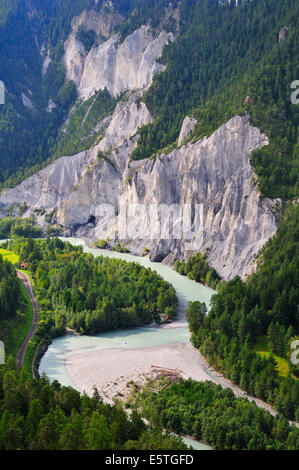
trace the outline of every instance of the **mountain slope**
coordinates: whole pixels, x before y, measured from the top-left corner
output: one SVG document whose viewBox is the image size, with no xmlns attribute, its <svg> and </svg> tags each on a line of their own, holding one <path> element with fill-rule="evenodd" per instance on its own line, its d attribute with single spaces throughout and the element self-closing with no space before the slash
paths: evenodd
<svg viewBox="0 0 299 470">
<path fill-rule="evenodd" d="M 19 186 L 2 194 L 0 201 L 0 216 L 18 215 L 20 206 L 25 208 L 24 217 L 33 216 L 46 233 L 73 234 L 125 242 L 137 254 L 149 249 L 152 259 L 167 257 L 167 262 L 190 255 L 185 241 L 166 239 L 160 236 L 142 241 L 128 233 L 122 234 L 112 224 L 117 224 L 120 216 L 119 204 L 190 204 L 194 225 L 196 208 L 202 204 L 203 215 L 202 231 L 194 235 L 196 250 L 209 250 L 209 261 L 227 280 L 238 274 L 244 277 L 254 269 L 254 257 L 276 230 L 281 204 L 280 198 L 287 199 L 297 194 L 298 162 L 297 151 L 298 107 L 290 103 L 290 82 L 297 71 L 298 3 L 292 0 L 225 2 L 213 0 L 195 0 L 169 3 L 163 0 L 121 2 L 75 2 L 71 8 L 60 2 L 53 4 L 32 0 L 24 3 L 7 15 L 4 30 L 15 17 L 22 23 L 19 30 L 27 31 L 34 55 L 25 46 L 26 79 L 32 90 L 14 80 L 9 104 L 1 109 L 2 135 L 2 169 L 4 185 L 12 184 L 63 155 L 67 155 L 25 181 Z M 114 212 L 110 230 L 103 234 L 100 210 L 102 204 L 110 204 Z M 13 58 L 21 71 L 20 46 L 17 41 Z M 285 34 L 279 37 L 282 26 L 287 26 Z M 6 178 L 17 167 L 17 172 L 11 179 Z M 175 216 L 174 226 L 179 224 L 179 216 Z M 20 117 L 15 119 L 18 109 Z"/>
<path fill-rule="evenodd" d="M 0 110 L 0 218 L 7 218 L 2 226 L 12 227 L 12 217 L 20 216 L 40 226 L 45 234 L 85 237 L 101 246 L 124 246 L 139 255 L 149 254 L 152 260 L 172 264 L 199 251 L 225 281 L 220 283 L 209 315 L 196 317 L 197 305 L 190 307 L 187 316 L 192 317 L 193 340 L 213 365 L 249 393 L 268 401 L 289 419 L 298 419 L 298 371 L 290 361 L 291 341 L 298 338 L 298 200 L 299 179 L 298 140 L 299 108 L 291 99 L 291 85 L 299 76 L 299 5 L 297 0 L 172 0 L 98 0 L 10 0 L 2 3 L 0 11 L 0 78 L 7 84 L 6 103 Z M 190 227 L 182 225 L 182 208 L 188 208 Z M 159 226 L 159 211 L 166 216 Z M 158 211 L 151 220 L 153 206 Z M 73 299 L 76 308 L 79 292 Z M 107 321 L 113 317 L 107 309 Z"/>
<path fill-rule="evenodd" d="M 57 139 L 60 128 L 76 98 L 75 90 L 67 79 L 75 80 L 79 96 L 98 88 L 97 83 L 110 87 L 111 69 L 107 69 L 108 82 L 99 77 L 104 73 L 100 64 L 106 55 L 102 49 L 107 38 L 106 49 L 112 46 L 116 33 L 120 33 L 119 48 L 129 35 L 137 32 L 142 25 L 150 25 L 153 34 L 173 32 L 176 40 L 165 49 L 159 67 L 166 70 L 157 77 L 144 99 L 155 121 L 142 129 L 138 148 L 134 151 L 132 159 L 141 159 L 150 156 L 176 141 L 185 115 L 194 113 L 200 122 L 193 135 L 200 136 L 215 130 L 236 114 L 249 110 L 254 123 L 271 137 L 271 150 L 260 151 L 252 160 L 260 179 L 260 189 L 266 196 L 288 198 L 298 194 L 298 164 L 297 155 L 298 107 L 290 105 L 290 83 L 298 76 L 298 5 L 296 1 L 260 0 L 233 2 L 219 2 L 215 0 L 182 0 L 179 6 L 177 1 L 156 0 L 149 3 L 144 0 L 97 2 L 86 0 L 47 2 L 37 0 L 13 1 L 2 5 L 2 15 L 5 20 L 1 27 L 0 55 L 1 59 L 0 77 L 7 85 L 8 105 L 0 109 L 1 180 L 5 187 L 14 185 L 48 159 L 57 157 Z M 131 87 L 133 76 L 110 92 L 114 94 Z M 279 43 L 278 34 L 283 26 L 289 26 L 289 34 Z M 64 43 L 67 38 L 66 51 L 71 54 L 72 66 L 64 53 Z M 85 71 L 79 72 L 88 55 Z M 126 58 L 117 68 L 127 67 Z M 141 86 L 150 80 L 139 79 Z M 283 168 L 283 179 L 277 176 Z M 129 66 L 127 73 L 135 73 Z M 283 140 L 288 135 L 288 145 Z M 110 54 L 115 55 L 112 47 Z"/>
</svg>

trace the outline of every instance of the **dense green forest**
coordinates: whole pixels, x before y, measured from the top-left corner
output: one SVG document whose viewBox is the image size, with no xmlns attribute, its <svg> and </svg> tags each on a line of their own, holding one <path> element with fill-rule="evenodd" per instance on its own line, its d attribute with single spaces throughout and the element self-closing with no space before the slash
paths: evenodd
<svg viewBox="0 0 299 470">
<path fill-rule="evenodd" d="M 156 393 L 146 389 L 141 392 L 137 401 L 144 416 L 155 426 L 159 425 L 176 433 L 190 435 L 209 444 L 216 450 L 299 450 L 299 432 L 297 428 L 289 426 L 288 422 L 280 416 L 273 417 L 269 412 L 259 408 L 254 403 L 242 398 L 236 398 L 230 389 L 225 389 L 210 382 L 196 382 L 191 380 L 182 381 L 163 387 Z"/>
<path fill-rule="evenodd" d="M 18 0 L 2 0 L 0 8 L 0 25 L 5 23 L 6 20 L 8 16 L 14 9 L 17 5 Z"/>
<path fill-rule="evenodd" d="M 249 393 L 274 404 L 276 409 L 289 418 L 299 420 L 299 375 L 298 366 L 290 363 L 291 342 L 298 338 L 299 332 L 299 206 L 289 208 L 275 236 L 266 244 L 257 261 L 257 270 L 244 282 L 238 277 L 229 282 L 222 282 L 218 288 L 218 294 L 212 298 L 212 307 L 208 315 L 204 316 L 200 305 L 188 306 L 192 311 L 190 326 L 193 344 L 200 349 L 211 365 L 222 371 L 224 375 Z"/>
<path fill-rule="evenodd" d="M 38 227 L 36 226 L 33 217 L 28 218 L 16 217 L 8 217 L 0 220 L 0 239 L 12 238 L 16 236 L 18 237 L 35 238 L 41 237 L 43 231 Z M 20 209 L 23 207 L 21 205 Z"/>
<path fill-rule="evenodd" d="M 35 281 L 35 293 L 40 306 L 41 320 L 36 335 L 36 342 L 43 338 L 48 339 L 64 333 L 66 325 L 83 334 L 94 334 L 109 330 L 133 327 L 161 321 L 160 314 L 165 313 L 171 318 L 175 318 L 178 300 L 174 288 L 154 272 L 135 263 L 128 263 L 120 260 L 103 257 L 95 258 L 91 255 L 84 254 L 81 247 L 74 247 L 57 239 L 47 239 L 46 241 L 22 240 L 17 240 L 10 244 L 13 250 L 20 254 L 20 262 L 29 262 L 29 270 Z"/>
<path fill-rule="evenodd" d="M 140 130 L 140 139 L 131 159 L 154 158 L 159 153 L 175 148 L 183 120 L 189 114 L 199 122 L 189 139 L 195 140 L 210 134 L 236 114 L 249 115 L 251 122 L 269 137 L 270 143 L 251 155 L 261 195 L 295 201 L 299 194 L 299 106 L 291 103 L 291 83 L 299 77 L 299 4 L 297 0 L 244 0 L 225 2 L 214 0 L 172 0 L 172 8 L 179 8 L 178 23 L 172 18 L 162 26 L 167 30 L 176 32 L 176 41 L 165 48 L 160 62 L 166 65 L 166 70 L 157 76 L 143 98 L 153 117 L 153 122 Z M 180 382 L 155 393 L 142 393 L 142 412 L 154 425 L 152 432 L 145 427 L 136 411 L 128 418 L 121 406 L 105 406 L 96 392 L 92 399 L 44 378 L 39 381 L 30 378 L 24 370 L 16 372 L 10 359 L 6 367 L 0 367 L 0 449 L 184 449 L 180 440 L 161 433 L 163 427 L 178 433 L 189 434 L 212 445 L 215 449 L 298 449 L 298 431 L 290 427 L 284 418 L 272 416 L 243 399 L 236 399 L 230 390 L 224 390 L 210 383 Z M 299 421 L 299 369 L 290 359 L 292 341 L 299 338 L 299 208 L 289 203 L 277 232 L 257 258 L 257 269 L 245 282 L 238 277 L 229 282 L 222 281 L 216 271 L 208 265 L 207 256 L 198 253 L 186 261 L 176 261 L 175 268 L 179 273 L 218 290 L 209 313 L 204 303 L 191 302 L 186 312 L 194 346 L 199 348 L 210 364 L 246 392 L 270 403 L 286 418 Z M 102 129 L 95 130 L 97 123 L 113 111 L 118 101 L 127 97 L 112 98 L 105 89 L 84 102 L 78 101 L 75 83 L 66 80 L 63 62 L 63 45 L 70 32 L 72 18 L 88 7 L 103 8 L 102 0 L 95 5 L 93 0 L 2 0 L 0 7 L 0 80 L 6 84 L 6 106 L 0 106 L 0 190 L 15 185 L 61 155 L 70 155 L 94 145 L 102 135 Z M 17 217 L 12 219 L 13 207 L 5 219 L 0 220 L 0 239 L 12 237 L 11 247 L 29 267 L 40 309 L 41 322 L 29 347 L 35 351 L 38 345 L 64 333 L 67 326 L 82 334 L 94 334 L 113 329 L 133 327 L 160 321 L 162 312 L 175 319 L 178 300 L 173 287 L 155 273 L 136 264 L 84 254 L 82 249 L 56 239 L 33 241 L 42 235 L 33 218 L 21 219 L 27 210 L 24 202 Z M 0 256 L 0 335 L 12 353 L 13 331 L 24 323 L 28 300 L 13 266 Z M 149 23 L 157 35 L 161 27 L 161 16 L 170 0 L 113 0 L 113 8 L 123 15 L 124 21 L 116 27 L 121 41 L 140 26 Z M 79 30 L 78 35 L 88 51 L 95 42 L 94 33 Z M 43 45 L 50 49 L 51 63 L 43 75 L 41 50 Z M 279 42 L 278 33 L 284 27 L 289 27 L 285 38 Z M 56 104 L 50 112 L 46 110 L 51 99 Z"/>
<path fill-rule="evenodd" d="M 80 107 L 75 112 L 69 123 L 67 136 L 60 132 L 62 126 L 77 98 L 75 83 L 66 81 L 63 59 L 64 42 L 70 32 L 72 19 L 86 8 L 100 9 L 104 6 L 102 0 L 95 4 L 94 0 L 10 0 L 6 0 L 0 4 L 0 80 L 6 84 L 6 105 L 0 107 L 0 189 L 14 186 L 64 153 L 68 154 L 82 150 L 93 144 L 95 136 L 90 134 L 91 128 L 113 109 L 115 102 L 104 94 L 97 97 L 87 120 L 81 129 L 82 114 L 87 105 Z M 155 18 L 162 3 L 169 3 L 164 0 L 149 3 L 144 0 L 114 0 L 112 9 L 121 13 L 126 18 L 135 10 L 133 24 L 139 25 L 147 21 L 151 16 L 152 7 L 156 12 Z M 51 61 L 45 75 L 42 70 L 41 50 L 44 44 L 49 49 Z M 121 31 L 123 39 L 129 32 L 131 20 L 125 22 Z M 50 99 L 56 104 L 50 113 L 47 109 Z M 27 106 L 23 103 L 26 96 Z"/>
<path fill-rule="evenodd" d="M 90 0 L 59 0 L 54 2 L 49 0 L 35 0 L 31 2 L 24 0 L 14 0 L 15 9 L 5 10 L 5 4 L 0 6 L 0 19 L 6 10 L 5 22 L 0 27 L 0 78 L 6 85 L 6 105 L 0 107 L 0 185 L 6 181 L 3 187 L 12 186 L 39 169 L 45 162 L 49 162 L 50 150 L 54 144 L 60 128 L 77 96 L 75 86 L 72 82 L 66 82 L 64 68 L 62 60 L 63 50 L 63 43 L 69 33 L 72 18 L 94 3 Z M 45 75 L 42 74 L 41 51 L 43 44 L 48 44 L 52 61 Z M 46 111 L 50 99 L 54 100 L 56 107 L 50 113 Z M 23 94 L 31 101 L 32 105 L 26 107 L 22 98 Z M 34 11 L 30 16 L 27 11 Z"/>
<path fill-rule="evenodd" d="M 114 450 L 118 449 L 131 450 L 187 449 L 181 439 L 162 432 L 160 428 L 148 429 L 135 409 L 129 418 L 119 403 L 112 406 L 104 404 L 96 390 L 92 398 L 82 395 L 70 387 L 63 387 L 56 381 L 50 384 L 47 378 L 43 377 L 39 380 L 34 379 L 23 369 L 17 372 L 14 368 L 14 359 L 9 359 L 6 366 L 0 366 L 0 450 Z"/>
<path fill-rule="evenodd" d="M 71 112 L 68 119 L 60 133 L 59 133 L 57 141 L 50 150 L 54 157 L 55 158 L 67 155 L 73 155 L 82 151 L 90 148 L 94 143 L 98 143 L 103 136 L 104 129 L 100 128 L 98 132 L 95 132 L 94 128 L 102 119 L 113 112 L 119 99 L 113 99 L 106 89 L 103 91 L 98 92 L 88 100 L 84 102 L 79 101 Z"/>
<path fill-rule="evenodd" d="M 19 280 L 17 278 L 15 269 L 9 261 L 4 260 L 0 254 L 0 313 L 1 325 L 3 320 L 7 320 L 17 315 L 19 309 L 22 307 L 24 299 Z"/>
<path fill-rule="evenodd" d="M 177 260 L 174 265 L 174 268 L 179 274 L 184 275 L 191 279 L 203 284 L 214 289 L 215 289 L 221 280 L 221 278 L 217 272 L 214 268 L 210 267 L 207 261 L 208 254 L 203 255 L 199 252 L 192 256 L 186 261 L 182 260 Z"/>
</svg>

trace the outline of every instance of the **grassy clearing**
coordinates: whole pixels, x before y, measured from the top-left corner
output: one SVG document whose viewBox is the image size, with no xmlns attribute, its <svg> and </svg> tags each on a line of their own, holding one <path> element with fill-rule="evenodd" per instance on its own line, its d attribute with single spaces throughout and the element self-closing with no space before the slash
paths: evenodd
<svg viewBox="0 0 299 470">
<path fill-rule="evenodd" d="M 277 367 L 278 375 L 283 378 L 287 377 L 290 371 L 290 368 L 287 360 L 276 355 L 272 353 L 272 355 L 274 358 L 277 364 Z M 257 353 L 263 357 L 264 357 L 268 358 L 271 354 L 271 352 L 263 351 L 257 351 Z"/>
<path fill-rule="evenodd" d="M 0 256 L 1 254 L 3 258 L 8 261 L 15 265 L 19 263 L 19 255 L 15 254 L 15 253 L 5 249 L 0 249 Z"/>
<path fill-rule="evenodd" d="M 277 364 L 277 369 L 279 377 L 283 378 L 287 377 L 290 372 L 290 369 L 289 364 L 287 360 L 271 352 L 268 345 L 268 340 L 266 336 L 263 336 L 259 337 L 254 349 L 255 349 L 256 353 L 260 355 L 262 357 L 266 357 L 266 358 L 270 357 L 271 354 L 275 360 Z M 299 379 L 292 374 L 291 376 L 295 379 L 297 380 Z"/>
</svg>

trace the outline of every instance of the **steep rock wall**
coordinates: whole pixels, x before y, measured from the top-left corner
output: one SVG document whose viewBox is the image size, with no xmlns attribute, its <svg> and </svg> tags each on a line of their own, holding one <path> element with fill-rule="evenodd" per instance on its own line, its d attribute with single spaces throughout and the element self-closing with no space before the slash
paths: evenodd
<svg viewBox="0 0 299 470">
<path fill-rule="evenodd" d="M 162 31 L 156 37 L 149 27 L 144 25 L 131 34 L 120 44 L 120 34 L 112 34 L 113 28 L 122 19 L 111 17 L 105 21 L 101 13 L 86 11 L 72 21 L 73 31 L 65 43 L 65 51 L 64 60 L 67 78 L 75 82 L 80 98 L 87 99 L 97 91 L 107 89 L 114 98 L 124 91 L 142 89 L 150 84 L 154 75 L 165 67 L 156 61 L 161 57 L 165 45 L 175 40 L 173 34 Z M 93 29 L 101 39 L 88 53 L 82 43 L 78 40 L 77 35 L 79 26 L 86 30 Z M 108 39 L 103 42 L 102 37 Z"/>
<path fill-rule="evenodd" d="M 19 186 L 6 192 L 0 199 L 0 216 L 6 216 L 11 203 L 18 207 L 25 200 L 29 207 L 27 216 L 37 209 L 55 210 L 56 223 L 64 227 L 65 233 L 95 238 L 100 221 L 97 217 L 98 207 L 105 203 L 114 206 L 116 223 L 119 215 L 119 203 L 148 205 L 153 204 L 190 204 L 193 208 L 200 203 L 203 208 L 203 232 L 195 235 L 193 241 L 201 251 L 208 249 L 210 262 L 224 278 L 229 279 L 237 275 L 246 276 L 254 267 L 254 257 L 266 242 L 275 232 L 277 226 L 273 209 L 276 202 L 261 198 L 254 183 L 255 176 L 249 160 L 250 152 L 268 144 L 267 138 L 251 125 L 247 117 L 236 116 L 215 132 L 212 136 L 176 149 L 169 155 L 161 155 L 157 159 L 130 163 L 130 156 L 137 144 L 136 133 L 139 127 L 151 121 L 151 117 L 145 105 L 136 106 L 137 93 L 132 95 L 129 100 L 118 105 L 105 132 L 105 136 L 99 145 L 90 150 L 71 157 L 63 157 L 42 171 L 25 181 Z M 152 253 L 168 255 L 167 261 L 171 263 L 177 257 L 182 257 L 192 254 L 185 240 L 157 239 L 153 240 L 138 240 L 126 239 L 125 241 L 135 253 L 142 254 L 146 246 Z M 105 152 L 105 158 L 97 159 L 98 151 Z M 47 226 L 43 215 L 38 220 L 41 225 Z M 117 230 L 110 238 L 118 240 Z M 96 223 L 90 224 L 91 218 Z M 174 225 L 180 221 L 173 220 Z"/>
<path fill-rule="evenodd" d="M 244 277 L 252 270 L 255 255 L 276 231 L 276 222 L 273 212 L 275 201 L 261 198 L 254 182 L 255 176 L 249 160 L 249 155 L 253 150 L 268 144 L 267 138 L 256 128 L 252 127 L 247 117 L 236 116 L 219 129 L 209 138 L 204 138 L 195 143 L 190 143 L 174 151 L 169 155 L 162 155 L 155 161 L 146 161 L 132 179 L 132 184 L 128 187 L 122 197 L 127 199 L 128 204 L 139 203 L 145 204 L 164 203 L 168 205 L 179 204 L 203 205 L 203 232 L 194 237 L 193 242 L 202 252 L 209 248 L 209 259 L 212 264 L 224 278 L 229 279 L 238 274 Z M 177 255 L 185 255 L 188 251 L 186 242 L 171 240 L 157 240 L 146 245 L 149 248 L 165 254 L 171 252 Z M 135 248 L 140 247 L 139 243 L 132 243 Z"/>
</svg>

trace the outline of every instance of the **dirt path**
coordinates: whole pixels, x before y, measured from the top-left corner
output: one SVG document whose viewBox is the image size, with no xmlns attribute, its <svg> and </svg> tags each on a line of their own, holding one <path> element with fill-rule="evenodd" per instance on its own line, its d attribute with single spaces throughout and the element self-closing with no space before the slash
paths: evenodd
<svg viewBox="0 0 299 470">
<path fill-rule="evenodd" d="M 33 321 L 30 329 L 18 353 L 17 358 L 17 368 L 22 367 L 24 360 L 25 354 L 29 343 L 37 327 L 38 322 L 39 318 L 39 310 L 37 302 L 34 295 L 31 283 L 29 277 L 25 274 L 17 270 L 17 275 L 23 284 L 28 294 L 33 307 Z"/>
</svg>

